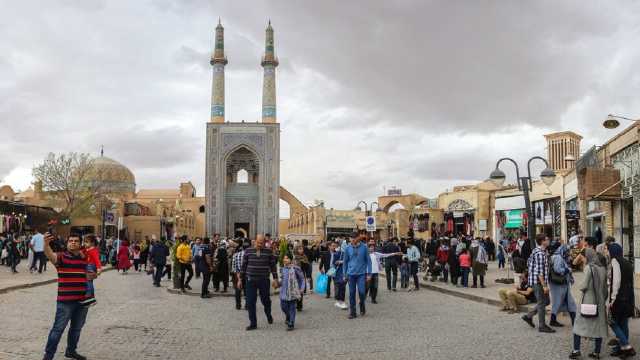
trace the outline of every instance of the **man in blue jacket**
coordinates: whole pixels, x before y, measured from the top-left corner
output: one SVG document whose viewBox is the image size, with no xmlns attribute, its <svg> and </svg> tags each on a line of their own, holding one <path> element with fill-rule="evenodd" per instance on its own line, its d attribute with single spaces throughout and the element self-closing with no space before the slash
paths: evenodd
<svg viewBox="0 0 640 360">
<path fill-rule="evenodd" d="M 366 281 L 370 281 L 371 269 L 372 265 L 367 246 L 361 241 L 364 236 L 361 234 L 353 233 L 351 244 L 346 247 L 344 255 L 344 273 L 349 285 L 350 314 L 349 319 L 356 318 L 356 285 L 359 294 L 360 302 L 360 314 L 365 315 Z"/>
</svg>

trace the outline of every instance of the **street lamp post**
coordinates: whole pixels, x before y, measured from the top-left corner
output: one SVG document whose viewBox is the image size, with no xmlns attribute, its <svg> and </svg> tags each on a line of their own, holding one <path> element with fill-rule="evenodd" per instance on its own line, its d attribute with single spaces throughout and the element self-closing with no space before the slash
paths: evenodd
<svg viewBox="0 0 640 360">
<path fill-rule="evenodd" d="M 546 167 L 541 173 L 540 176 L 544 184 L 549 186 L 555 181 L 556 175 L 554 171 L 550 169 L 547 160 L 539 156 L 534 156 L 527 161 L 527 176 L 520 176 L 518 164 L 512 159 L 507 157 L 499 159 L 496 164 L 496 168 L 490 173 L 490 179 L 496 186 L 500 187 L 504 184 L 506 177 L 505 173 L 499 168 L 501 162 L 506 160 L 512 162 L 515 167 L 518 180 L 518 189 L 523 192 L 527 216 L 527 232 L 533 250 L 536 246 L 535 239 L 535 218 L 530 199 L 530 191 L 532 191 L 532 184 L 530 164 L 533 160 L 537 159 L 543 161 Z"/>
</svg>

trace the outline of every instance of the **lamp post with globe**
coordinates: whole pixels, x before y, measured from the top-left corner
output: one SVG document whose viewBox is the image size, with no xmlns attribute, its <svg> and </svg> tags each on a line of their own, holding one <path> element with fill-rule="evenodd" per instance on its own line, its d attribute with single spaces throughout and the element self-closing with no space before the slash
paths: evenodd
<svg viewBox="0 0 640 360">
<path fill-rule="evenodd" d="M 505 173 L 499 168 L 501 162 L 505 161 L 509 161 L 514 164 L 516 171 L 516 175 L 518 179 L 518 189 L 523 192 L 523 194 L 527 216 L 527 234 L 531 243 L 532 249 L 536 247 L 535 238 L 535 228 L 534 215 L 530 199 L 530 193 L 533 189 L 532 185 L 531 170 L 531 161 L 538 159 L 545 163 L 546 168 L 540 172 L 540 177 L 545 186 L 549 186 L 555 181 L 556 175 L 554 171 L 550 169 L 547 160 L 539 156 L 534 156 L 527 161 L 527 176 L 520 176 L 518 164 L 513 159 L 506 157 L 501 159 L 496 163 L 496 167 L 491 173 L 489 178 L 496 186 L 500 187 L 504 184 L 506 177 Z"/>
</svg>

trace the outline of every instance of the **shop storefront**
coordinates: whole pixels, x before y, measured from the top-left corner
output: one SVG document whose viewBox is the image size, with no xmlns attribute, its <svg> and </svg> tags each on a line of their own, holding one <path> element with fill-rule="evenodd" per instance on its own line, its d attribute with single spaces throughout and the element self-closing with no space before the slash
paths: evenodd
<svg viewBox="0 0 640 360">
<path fill-rule="evenodd" d="M 494 237 L 498 242 L 504 238 L 517 238 L 521 233 L 526 232 L 527 221 L 527 217 L 524 205 L 524 197 L 520 195 L 506 197 L 496 198 L 495 205 Z"/>
<path fill-rule="evenodd" d="M 37 228 L 46 229 L 50 220 L 57 219 L 57 214 L 54 210 L 50 208 L 27 205 L 18 202 L 6 201 L 0 201 L 0 233 L 15 233 L 20 234 L 32 232 Z"/>
<path fill-rule="evenodd" d="M 460 234 L 467 235 L 474 235 L 476 225 L 475 220 L 475 208 L 465 200 L 459 199 L 450 203 L 444 215 L 445 232 L 452 236 Z"/>
<path fill-rule="evenodd" d="M 604 207 L 605 205 L 603 201 L 592 200 L 587 203 L 586 228 L 585 232 L 586 236 L 591 236 L 595 237 L 598 243 L 602 242 L 605 236 L 607 236 L 606 231 L 606 221 Z"/>
<path fill-rule="evenodd" d="M 536 234 L 543 233 L 551 239 L 559 240 L 561 236 L 561 208 L 560 197 L 538 200 L 532 204 L 534 211 L 536 230 Z"/>
<path fill-rule="evenodd" d="M 577 197 L 573 197 L 575 198 L 569 200 L 565 202 L 565 216 L 567 227 L 567 239 L 573 234 L 579 232 L 580 211 L 578 205 L 578 201 Z"/>
</svg>

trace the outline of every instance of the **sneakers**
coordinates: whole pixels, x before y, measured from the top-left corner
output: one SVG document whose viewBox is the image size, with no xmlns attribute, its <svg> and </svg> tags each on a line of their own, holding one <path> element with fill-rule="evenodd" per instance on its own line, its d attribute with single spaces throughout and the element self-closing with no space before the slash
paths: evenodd
<svg viewBox="0 0 640 360">
<path fill-rule="evenodd" d="M 267 318 L 267 321 L 269 324 L 273 324 L 274 321 L 272 316 L 270 314 Z"/>
<path fill-rule="evenodd" d="M 347 310 L 348 308 L 348 307 L 345 302 L 341 302 L 340 304 L 340 308 L 343 310 Z"/>
<path fill-rule="evenodd" d="M 535 328 L 535 326 L 531 318 L 530 319 L 527 315 L 523 315 L 521 319 L 527 323 L 530 327 Z"/>
<path fill-rule="evenodd" d="M 350 315 L 349 313 L 348 319 L 353 319 L 357 318 L 357 315 L 352 313 Z"/>
<path fill-rule="evenodd" d="M 251 331 L 257 329 L 257 326 L 255 325 L 249 325 L 251 326 L 247 326 L 245 330 L 247 331 Z"/>
<path fill-rule="evenodd" d="M 337 302 L 333 305 L 338 308 L 342 308 L 341 304 L 339 303 L 341 302 Z"/>
<path fill-rule="evenodd" d="M 572 351 L 569 356 L 570 359 L 580 359 L 581 357 L 581 352 L 579 351 Z"/>
</svg>

